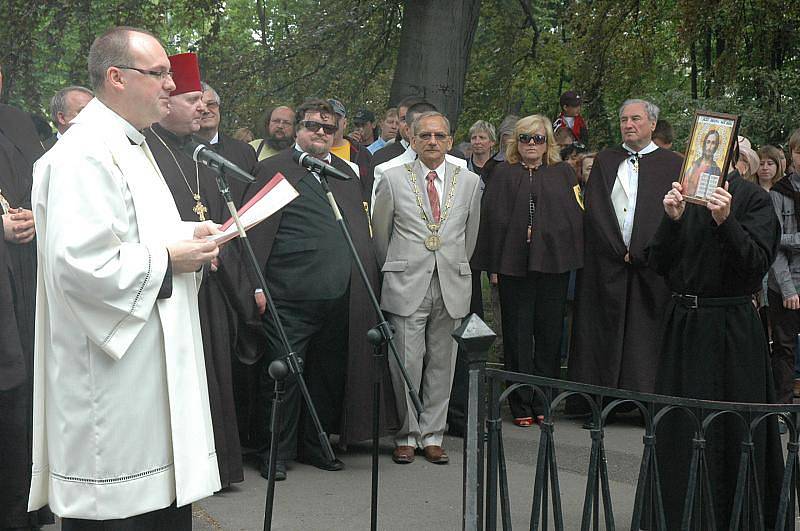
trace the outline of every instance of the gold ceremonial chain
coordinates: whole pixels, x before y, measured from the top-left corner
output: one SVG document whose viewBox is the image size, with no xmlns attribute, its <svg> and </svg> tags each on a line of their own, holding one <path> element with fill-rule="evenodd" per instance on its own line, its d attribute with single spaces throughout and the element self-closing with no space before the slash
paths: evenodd
<svg viewBox="0 0 800 531">
<path fill-rule="evenodd" d="M 151 132 L 156 136 L 171 155 L 183 179 L 186 184 L 189 191 L 196 203 L 192 210 L 198 216 L 200 221 L 205 221 L 206 219 L 205 214 L 209 211 L 203 203 L 200 196 L 199 175 L 199 171 L 198 162 L 195 160 L 196 179 L 197 193 L 192 189 L 185 174 L 172 151 L 167 144 L 155 131 L 151 126 L 150 128 Z"/>
<path fill-rule="evenodd" d="M 421 216 L 431 234 L 425 239 L 424 243 L 426 248 L 431 251 L 437 251 L 441 246 L 441 240 L 439 235 L 439 231 L 444 223 L 447 219 L 451 208 L 457 182 L 456 177 L 461 168 L 457 165 L 451 179 L 451 183 L 445 205 L 444 210 L 441 215 L 439 223 L 434 223 L 429 220 L 423 206 L 422 198 L 416 183 L 416 177 L 409 163 L 404 165 L 409 174 L 417 204 L 421 212 Z"/>
<path fill-rule="evenodd" d="M 11 206 L 7 199 L 2 195 L 2 190 L 0 190 L 0 209 L 2 209 L 2 213 L 5 214 L 9 213 Z"/>
</svg>

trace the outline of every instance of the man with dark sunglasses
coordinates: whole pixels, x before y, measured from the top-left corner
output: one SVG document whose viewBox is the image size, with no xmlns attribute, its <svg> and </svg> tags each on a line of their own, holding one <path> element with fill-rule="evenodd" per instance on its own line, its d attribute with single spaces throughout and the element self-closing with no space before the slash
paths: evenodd
<svg viewBox="0 0 800 531">
<path fill-rule="evenodd" d="M 343 443 L 371 438 L 371 399 L 372 351 L 365 334 L 377 322 L 366 291 L 326 197 L 319 176 L 299 166 L 292 158 L 294 151 L 304 152 L 328 163 L 353 179 L 347 181 L 329 180 L 328 185 L 351 232 L 353 241 L 373 285 L 377 290 L 378 274 L 358 177 L 348 163 L 330 153 L 337 127 L 336 113 L 327 101 L 313 98 L 299 106 L 295 112 L 296 142 L 293 147 L 259 163 L 256 173 L 257 180 L 247 193 L 252 196 L 279 171 L 298 190 L 299 197 L 250 231 L 250 238 L 291 345 L 304 364 L 304 375 L 314 404 L 326 432 L 339 434 Z M 344 467 L 340 460 L 329 461 L 325 458 L 311 419 L 307 413 L 294 376 L 286 381 L 275 480 L 285 479 L 288 461 L 296 458 L 324 470 L 337 471 Z M 268 376 L 268 363 L 286 355 L 273 319 L 265 310 L 266 301 L 263 293 L 256 293 L 253 324 L 265 331 L 267 355 L 262 364 L 261 402 L 267 415 L 274 383 Z M 383 393 L 391 400 L 391 387 L 387 378 Z M 394 413 L 384 400 L 381 413 Z M 268 471 L 265 453 L 262 473 L 266 478 Z M 253 293 L 255 285 L 244 287 Z"/>
</svg>

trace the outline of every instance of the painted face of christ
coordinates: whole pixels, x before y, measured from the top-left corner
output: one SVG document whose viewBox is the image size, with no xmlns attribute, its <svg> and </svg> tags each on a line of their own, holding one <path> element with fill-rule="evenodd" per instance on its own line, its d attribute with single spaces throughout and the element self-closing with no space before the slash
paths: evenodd
<svg viewBox="0 0 800 531">
<path fill-rule="evenodd" d="M 712 160 L 718 148 L 720 141 L 720 137 L 719 133 L 715 130 L 710 130 L 706 135 L 704 140 L 703 151 L 703 158 L 707 160 Z"/>
</svg>

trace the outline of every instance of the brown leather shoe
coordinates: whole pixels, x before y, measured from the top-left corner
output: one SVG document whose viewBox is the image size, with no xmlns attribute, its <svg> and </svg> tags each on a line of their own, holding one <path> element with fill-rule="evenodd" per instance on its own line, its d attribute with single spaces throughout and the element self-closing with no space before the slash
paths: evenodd
<svg viewBox="0 0 800 531">
<path fill-rule="evenodd" d="M 396 447 L 393 453 L 393 461 L 398 464 L 409 464 L 413 462 L 415 458 L 414 451 L 415 450 L 413 446 L 405 446 L 401 445 Z"/>
<path fill-rule="evenodd" d="M 437 464 L 447 464 L 449 461 L 449 457 L 441 446 L 435 445 L 429 445 L 424 448 L 424 453 L 426 460 L 432 463 Z"/>
</svg>

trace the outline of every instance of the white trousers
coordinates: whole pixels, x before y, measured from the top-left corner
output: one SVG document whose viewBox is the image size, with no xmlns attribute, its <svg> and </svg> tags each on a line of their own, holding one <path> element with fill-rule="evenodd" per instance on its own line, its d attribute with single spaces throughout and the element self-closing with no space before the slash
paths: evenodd
<svg viewBox="0 0 800 531">
<path fill-rule="evenodd" d="M 448 314 L 443 301 L 438 276 L 434 274 L 425 297 L 420 306 L 412 315 L 405 317 L 389 314 L 388 319 L 395 329 L 394 338 L 398 353 L 408 373 L 415 392 L 422 390 L 421 397 L 424 410 L 418 420 L 413 405 L 409 397 L 404 380 L 393 355 L 389 353 L 389 364 L 401 426 L 395 437 L 395 445 L 425 448 L 430 445 L 441 445 L 445 428 L 450 394 L 456 361 L 457 344 L 450 334 L 461 324 L 461 319 L 454 319 Z"/>
</svg>

